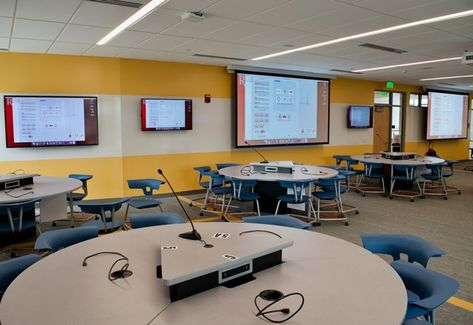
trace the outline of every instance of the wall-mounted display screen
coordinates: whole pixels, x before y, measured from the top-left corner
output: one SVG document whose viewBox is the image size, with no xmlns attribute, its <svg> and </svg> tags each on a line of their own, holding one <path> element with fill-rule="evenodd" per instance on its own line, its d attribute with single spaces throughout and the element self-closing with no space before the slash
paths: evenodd
<svg viewBox="0 0 473 325">
<path fill-rule="evenodd" d="M 468 103 L 468 94 L 463 94 L 429 91 L 428 94 L 426 140 L 451 139 L 460 139 L 467 138 Z"/>
<path fill-rule="evenodd" d="M 49 96 L 13 96 L 5 95 L 4 99 L 6 142 L 7 147 L 29 147 L 62 146 L 94 145 L 98 145 L 98 116 L 97 97 L 71 97 Z"/>
<path fill-rule="evenodd" d="M 141 101 L 141 122 L 143 131 L 156 131 L 179 130 L 192 130 L 192 100 L 188 99 L 163 99 L 143 98 Z"/>
<path fill-rule="evenodd" d="M 250 72 L 236 71 L 237 106 L 236 147 L 246 147 L 245 141 L 254 146 L 294 145 L 309 144 L 321 144 L 329 142 L 329 119 L 330 81 L 328 80 L 292 76 L 265 74 Z"/>
<path fill-rule="evenodd" d="M 373 119 L 373 112 L 372 107 L 368 106 L 360 106 L 352 105 L 348 107 L 347 120 L 347 128 L 371 128 Z"/>
</svg>

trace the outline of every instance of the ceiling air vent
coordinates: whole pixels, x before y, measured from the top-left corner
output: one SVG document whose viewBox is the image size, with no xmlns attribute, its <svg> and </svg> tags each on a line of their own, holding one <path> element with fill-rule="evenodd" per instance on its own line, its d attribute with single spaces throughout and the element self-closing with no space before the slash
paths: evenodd
<svg viewBox="0 0 473 325">
<path fill-rule="evenodd" d="M 399 49 L 391 48 L 392 47 L 387 47 L 370 43 L 359 44 L 360 47 L 364 47 L 372 49 L 384 51 L 394 53 L 400 54 L 408 52 L 407 51 Z"/>
<path fill-rule="evenodd" d="M 439 82 L 438 84 L 444 85 L 447 86 L 456 86 L 456 84 L 444 82 Z"/>
<path fill-rule="evenodd" d="M 219 56 L 203 54 L 193 54 L 193 56 L 200 57 L 202 57 L 216 59 L 234 60 L 239 61 L 245 61 L 247 60 L 243 58 L 229 57 L 223 56 Z"/>
<path fill-rule="evenodd" d="M 134 1 L 114 0 L 88 0 L 86 1 L 94 2 L 103 3 L 107 4 L 123 6 L 128 7 L 137 8 L 141 7 L 143 3 L 142 4 L 143 1 L 138 2 Z"/>
<path fill-rule="evenodd" d="M 356 72 L 347 70 L 339 69 L 330 69 L 330 71 L 337 72 L 352 74 L 363 74 L 360 72 Z"/>
</svg>

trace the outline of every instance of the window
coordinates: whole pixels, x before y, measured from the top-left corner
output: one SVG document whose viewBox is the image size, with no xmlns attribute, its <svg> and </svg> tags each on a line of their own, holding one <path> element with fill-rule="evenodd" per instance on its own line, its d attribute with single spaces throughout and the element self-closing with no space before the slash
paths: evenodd
<svg viewBox="0 0 473 325">
<path fill-rule="evenodd" d="M 413 93 L 412 92 L 409 96 L 409 105 L 410 107 L 427 108 L 428 97 L 427 94 Z"/>
</svg>

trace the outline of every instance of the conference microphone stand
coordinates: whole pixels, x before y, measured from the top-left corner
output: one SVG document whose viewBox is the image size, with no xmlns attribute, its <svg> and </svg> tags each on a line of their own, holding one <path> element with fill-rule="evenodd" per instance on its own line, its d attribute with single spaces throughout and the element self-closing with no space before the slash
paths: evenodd
<svg viewBox="0 0 473 325">
<path fill-rule="evenodd" d="M 259 163 L 267 164 L 268 162 L 268 161 L 262 154 L 246 141 L 244 143 L 257 153 L 257 154 L 263 158 L 264 160 Z"/>
<path fill-rule="evenodd" d="M 201 240 L 201 236 L 197 231 L 195 228 L 192 220 L 183 206 L 172 186 L 168 179 L 166 177 L 161 169 L 158 169 L 158 173 L 165 179 L 171 190 L 173 194 L 180 206 L 190 223 L 192 227 L 192 231 L 179 234 L 178 236 L 185 239 L 192 240 Z"/>
</svg>

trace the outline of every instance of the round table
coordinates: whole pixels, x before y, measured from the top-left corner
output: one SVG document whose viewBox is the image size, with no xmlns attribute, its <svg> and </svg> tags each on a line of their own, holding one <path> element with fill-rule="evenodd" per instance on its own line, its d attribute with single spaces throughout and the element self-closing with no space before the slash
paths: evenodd
<svg viewBox="0 0 473 325">
<path fill-rule="evenodd" d="M 41 199 L 40 206 L 41 213 L 40 218 L 41 222 L 65 219 L 67 218 L 67 203 L 66 194 L 75 190 L 82 186 L 82 182 L 76 179 L 64 177 L 42 176 L 35 176 L 33 179 L 33 184 L 19 187 L 10 191 L 10 195 L 6 195 L 5 191 L 0 191 L 0 203 L 11 203 L 36 199 Z M 11 197 L 12 194 L 17 197 Z"/>
<path fill-rule="evenodd" d="M 219 174 L 229 177 L 240 179 L 264 181 L 311 181 L 326 178 L 330 178 L 335 176 L 339 173 L 334 169 L 323 167 L 307 165 L 294 165 L 292 174 L 284 173 L 260 172 L 250 172 L 251 165 L 243 165 L 241 166 L 233 166 L 220 169 Z"/>
<path fill-rule="evenodd" d="M 381 154 L 367 154 L 363 155 L 351 156 L 352 159 L 357 160 L 362 162 L 375 163 L 380 163 L 392 166 L 397 165 L 411 165 L 420 166 L 430 164 L 439 164 L 444 162 L 445 160 L 437 157 L 425 156 L 417 156 L 413 159 L 402 159 L 398 160 L 383 158 Z"/>
<path fill-rule="evenodd" d="M 294 245 L 283 250 L 283 263 L 254 274 L 256 279 L 233 288 L 217 287 L 170 304 L 168 288 L 156 276 L 156 266 L 161 263 L 160 247 L 162 238 L 168 236 L 170 231 L 176 233 L 178 248 L 191 246 L 194 251 L 187 263 L 193 263 L 192 259 L 203 259 L 215 248 L 206 248 L 198 241 L 191 242 L 177 237 L 179 233 L 189 230 L 190 224 L 171 225 L 137 229 L 106 236 L 80 243 L 57 252 L 41 260 L 22 273 L 8 288 L 0 305 L 0 319 L 3 325 L 26 324 L 241 324 L 268 324 L 265 320 L 257 318 L 253 298 L 264 289 L 276 289 L 285 293 L 300 292 L 305 296 L 305 304 L 301 311 L 290 320 L 287 324 L 375 324 L 380 323 L 401 325 L 406 311 L 407 295 L 401 279 L 388 263 L 359 246 L 337 238 L 309 231 L 277 226 L 237 223 L 200 223 L 195 226 L 204 239 L 217 247 L 222 239 L 212 238 L 212 234 L 224 232 L 236 237 L 243 231 L 258 229 L 272 231 L 287 239 L 294 241 Z M 131 277 L 110 282 L 107 278 L 108 269 L 117 258 L 112 255 L 101 255 L 89 260 L 87 267 L 82 266 L 83 257 L 101 251 L 117 251 L 127 256 L 133 273 Z M 262 241 L 273 235 L 263 232 L 250 233 Z M 298 308 L 289 302 L 285 307 Z"/>
</svg>

